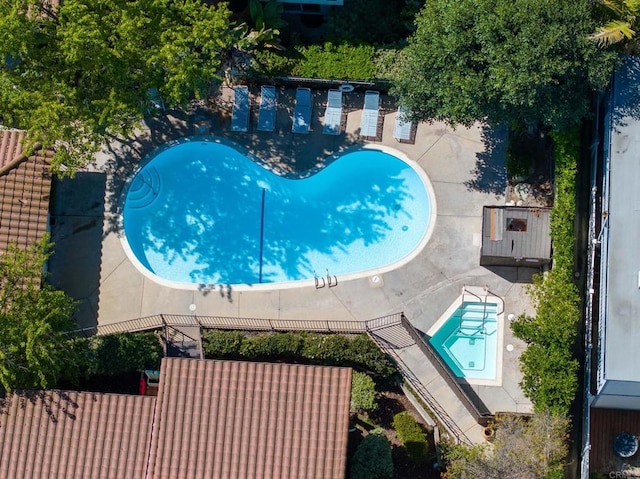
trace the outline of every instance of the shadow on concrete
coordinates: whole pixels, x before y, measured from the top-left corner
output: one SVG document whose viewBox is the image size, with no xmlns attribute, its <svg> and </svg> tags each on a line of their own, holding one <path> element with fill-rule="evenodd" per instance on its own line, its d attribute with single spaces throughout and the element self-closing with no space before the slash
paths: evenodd
<svg viewBox="0 0 640 479">
<path fill-rule="evenodd" d="M 507 186 L 507 175 L 505 166 L 506 158 L 507 128 L 491 128 L 485 125 L 482 130 L 482 139 L 485 149 L 476 155 L 476 167 L 472 172 L 475 177 L 465 183 L 468 189 L 493 194 L 497 197 L 504 196 Z"/>
<path fill-rule="evenodd" d="M 512 283 L 533 283 L 533 276 L 542 272 L 542 268 L 528 267 L 500 266 L 483 266 L 489 271 L 499 276 Z"/>
<path fill-rule="evenodd" d="M 91 327 L 97 325 L 97 309 L 99 289 L 102 240 L 102 226 L 104 214 L 104 197 L 106 189 L 106 175 L 102 173 L 79 172 L 74 178 L 55 179 L 53 186 L 53 203 L 51 213 L 51 231 L 55 254 L 49 259 L 50 283 L 56 288 L 62 290 L 79 302 L 74 318 L 80 328 Z"/>
</svg>

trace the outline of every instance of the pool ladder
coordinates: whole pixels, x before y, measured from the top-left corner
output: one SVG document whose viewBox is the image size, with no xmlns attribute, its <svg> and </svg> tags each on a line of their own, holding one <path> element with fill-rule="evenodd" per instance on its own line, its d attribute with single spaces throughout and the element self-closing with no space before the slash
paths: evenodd
<svg viewBox="0 0 640 479">
<path fill-rule="evenodd" d="M 324 277 L 319 277 L 314 270 L 314 276 L 316 290 L 317 289 L 323 288 L 328 285 L 330 288 L 337 286 L 338 282 L 336 275 L 330 275 L 328 269 L 326 271 L 326 282 Z"/>
</svg>

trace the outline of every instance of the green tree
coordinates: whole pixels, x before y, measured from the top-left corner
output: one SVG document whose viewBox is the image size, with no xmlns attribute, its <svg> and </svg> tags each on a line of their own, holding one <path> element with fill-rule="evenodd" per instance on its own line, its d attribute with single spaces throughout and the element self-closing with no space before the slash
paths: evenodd
<svg viewBox="0 0 640 479">
<path fill-rule="evenodd" d="M 86 376 L 97 375 L 115 376 L 149 369 L 159 369 L 161 360 L 164 355 L 163 349 L 158 337 L 152 332 L 146 333 L 123 333 L 111 335 L 97 336 L 88 339 L 88 353 L 89 361 L 85 372 Z"/>
<path fill-rule="evenodd" d="M 514 123 L 559 128 L 578 123 L 589 111 L 591 92 L 606 85 L 614 66 L 614 54 L 600 50 L 587 36 L 595 29 L 589 0 L 429 0 L 416 18 L 417 29 L 398 61 L 400 66 L 392 91 L 410 111 L 414 120 L 428 121 L 437 120 L 455 124 L 470 125 L 476 121 L 484 121 L 492 125 Z"/>
<path fill-rule="evenodd" d="M 568 419 L 546 413 L 539 413 L 528 419 L 510 416 L 504 416 L 495 423 L 495 438 L 492 449 L 482 445 L 469 448 L 463 445 L 449 446 L 444 452 L 447 465 L 447 479 L 481 478 L 490 479 L 515 478 L 548 479 L 554 477 L 563 477 L 562 473 L 568 451 L 567 442 Z"/>
<path fill-rule="evenodd" d="M 375 387 L 375 383 L 371 377 L 364 373 L 354 371 L 352 377 L 352 383 L 350 407 L 353 412 L 368 411 L 372 411 L 377 408 Z"/>
<path fill-rule="evenodd" d="M 191 98 L 205 95 L 211 82 L 218 75 L 222 59 L 231 43 L 230 14 L 224 1 L 210 7 L 200 0 L 171 1 L 167 0 L 65 0 L 60 7 L 52 7 L 43 0 L 8 0 L 0 3 L 0 52 L 5 60 L 0 68 L 0 113 L 4 126 L 21 128 L 28 131 L 27 151 L 37 144 L 55 151 L 53 167 L 66 166 L 68 174 L 86 164 L 111 136 L 126 136 L 131 134 L 154 103 L 154 92 L 158 92 L 169 106 L 184 105 Z"/>
<path fill-rule="evenodd" d="M 355 452 L 352 462 L 350 479 L 393 479 L 393 463 L 390 444 L 382 430 L 374 429 L 361 442 Z"/>
<path fill-rule="evenodd" d="M 27 249 L 21 249 L 15 246 L 9 246 L 4 254 L 0 254 L 0 383 L 5 390 L 12 390 L 18 388 L 45 388 L 55 385 L 63 370 L 75 368 L 73 351 L 67 348 L 67 338 L 63 331 L 69 330 L 72 326 L 71 316 L 75 308 L 75 302 L 63 293 L 41 283 L 43 275 L 43 267 L 50 255 L 52 246 L 47 235 Z"/>
<path fill-rule="evenodd" d="M 600 0 L 599 2 L 608 11 L 610 19 L 600 27 L 589 37 L 597 42 L 599 46 L 604 47 L 625 41 L 633 41 L 640 25 L 640 1 L 636 0 Z"/>
</svg>

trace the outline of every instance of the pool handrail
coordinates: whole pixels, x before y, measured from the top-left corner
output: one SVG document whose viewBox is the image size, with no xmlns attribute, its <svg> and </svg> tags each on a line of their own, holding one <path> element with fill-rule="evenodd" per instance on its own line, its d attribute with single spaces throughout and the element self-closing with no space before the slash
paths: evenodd
<svg viewBox="0 0 640 479">
<path fill-rule="evenodd" d="M 343 104 L 342 95 L 342 91 L 338 90 L 328 90 L 327 95 L 327 106 L 324 117 L 323 126 L 323 134 L 334 135 L 339 135 L 341 132 L 342 118 L 343 112 L 342 108 Z"/>
<path fill-rule="evenodd" d="M 312 108 L 312 101 L 311 90 L 308 88 L 300 87 L 296 89 L 295 107 L 294 108 L 292 129 L 293 133 L 305 134 L 309 133 L 310 127 Z"/>
<path fill-rule="evenodd" d="M 405 316 L 402 314 L 401 319 L 401 323 L 418 346 L 423 353 L 439 373 L 468 411 L 473 416 L 477 423 L 485 427 L 493 420 L 493 415 L 471 388 L 463 388 L 461 384 L 456 380 L 455 376 L 448 365 L 441 359 L 431 345 L 423 337 Z"/>
<path fill-rule="evenodd" d="M 231 130 L 237 132 L 247 132 L 248 130 L 250 109 L 250 100 L 249 91 L 247 86 L 233 86 L 234 98 L 232 110 L 232 121 Z"/>
<path fill-rule="evenodd" d="M 277 99 L 275 87 L 270 85 L 263 85 L 261 88 L 261 96 L 258 115 L 258 120 L 257 131 L 273 131 L 275 128 L 275 122 L 277 107 Z"/>
</svg>

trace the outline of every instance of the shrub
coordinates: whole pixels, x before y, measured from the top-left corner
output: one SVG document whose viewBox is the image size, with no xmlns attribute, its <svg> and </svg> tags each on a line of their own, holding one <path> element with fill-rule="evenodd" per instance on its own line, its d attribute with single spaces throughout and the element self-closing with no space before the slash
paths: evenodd
<svg viewBox="0 0 640 479">
<path fill-rule="evenodd" d="M 205 355 L 215 358 L 234 358 L 240 356 L 240 348 L 244 339 L 246 338 L 246 333 L 238 331 L 210 330 L 203 335 L 203 347 Z"/>
<path fill-rule="evenodd" d="M 567 415 L 578 388 L 577 377 L 579 366 L 572 352 L 577 336 L 577 325 L 580 318 L 579 295 L 573 279 L 575 235 L 573 230 L 575 211 L 575 175 L 579 152 L 578 131 L 572 131 L 566 134 L 554 136 L 555 156 L 555 197 L 550 226 L 554 257 L 553 269 L 544 275 L 538 275 L 529 291 L 536 311 L 535 318 L 523 315 L 511 324 L 514 334 L 529 345 L 520 358 L 523 379 L 521 385 L 525 394 L 530 398 L 536 411 L 549 411 L 558 415 Z"/>
<path fill-rule="evenodd" d="M 417 464 L 423 463 L 426 459 L 428 451 L 428 443 L 425 435 L 420 426 L 413 417 L 406 411 L 395 415 L 393 419 L 393 426 L 397 433 L 399 438 L 406 450 L 408 455 L 413 462 Z"/>
<path fill-rule="evenodd" d="M 382 431 L 378 429 L 373 431 L 362 440 L 355 452 L 352 461 L 350 479 L 393 479 L 393 464 L 391 450 L 391 445 Z"/>
<path fill-rule="evenodd" d="M 372 411 L 377 408 L 375 386 L 375 384 L 372 378 L 366 374 L 354 371 L 352 377 L 351 401 L 350 405 L 351 411 Z"/>
<path fill-rule="evenodd" d="M 268 332 L 249 335 L 240 331 L 211 330 L 203 335 L 203 348 L 206 356 L 210 358 L 281 359 L 305 359 L 314 364 L 333 365 L 347 365 L 366 370 L 384 377 L 388 377 L 395 372 L 394 366 L 368 336 L 364 334 L 351 338 L 345 335 L 304 332 Z"/>
<path fill-rule="evenodd" d="M 86 340 L 88 344 L 87 356 L 84 362 L 86 376 L 96 375 L 116 376 L 148 369 L 159 369 L 161 360 L 164 354 L 162 346 L 155 333 L 126 333 L 102 336 L 95 336 Z"/>
<path fill-rule="evenodd" d="M 351 340 L 347 354 L 347 361 L 355 366 L 360 365 L 381 376 L 388 377 L 395 373 L 395 367 L 382 351 L 378 347 L 368 335 L 364 334 L 360 334 Z"/>
<path fill-rule="evenodd" d="M 328 42 L 323 45 L 312 45 L 308 47 L 304 47 L 299 50 L 305 59 L 294 66 L 292 73 L 298 76 L 313 78 L 335 79 L 370 80 L 375 78 L 376 69 L 374 63 L 375 47 L 368 45 L 347 43 L 333 44 Z"/>
</svg>

